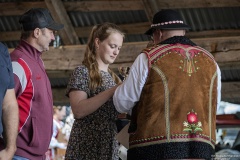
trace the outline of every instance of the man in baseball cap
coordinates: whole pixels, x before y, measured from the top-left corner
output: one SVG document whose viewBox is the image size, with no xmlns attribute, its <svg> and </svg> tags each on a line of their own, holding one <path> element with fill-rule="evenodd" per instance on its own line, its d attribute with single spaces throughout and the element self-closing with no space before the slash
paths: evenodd
<svg viewBox="0 0 240 160">
<path fill-rule="evenodd" d="M 45 159 L 45 154 L 48 149 L 52 135 L 53 117 L 53 103 L 51 85 L 45 70 L 44 64 L 41 58 L 42 53 L 49 50 L 49 44 L 55 40 L 54 32 L 63 28 L 63 24 L 56 23 L 47 9 L 43 8 L 32 8 L 23 14 L 20 18 L 19 22 L 22 27 L 22 31 L 20 43 L 10 55 L 12 62 L 14 77 L 16 98 L 19 106 L 19 117 L 20 117 L 18 130 L 17 145 L 17 150 L 13 159 L 16 160 L 40 160 Z"/>
</svg>

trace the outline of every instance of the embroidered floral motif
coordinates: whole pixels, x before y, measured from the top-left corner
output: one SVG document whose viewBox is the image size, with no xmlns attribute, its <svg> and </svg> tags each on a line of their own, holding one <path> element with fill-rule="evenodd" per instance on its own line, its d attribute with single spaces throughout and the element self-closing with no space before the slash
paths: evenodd
<svg viewBox="0 0 240 160">
<path fill-rule="evenodd" d="M 188 58 L 184 59 L 184 62 L 183 71 L 187 72 L 190 77 L 192 73 L 196 72 L 195 66 L 193 60 L 194 59 L 186 59 Z"/>
<path fill-rule="evenodd" d="M 188 132 L 191 134 L 197 134 L 197 132 L 199 132 L 203 131 L 201 127 L 202 127 L 202 123 L 199 121 L 198 120 L 197 113 L 193 110 L 187 114 L 187 121 L 184 121 L 183 123 L 184 127 L 187 127 L 183 129 L 183 131 Z"/>
</svg>

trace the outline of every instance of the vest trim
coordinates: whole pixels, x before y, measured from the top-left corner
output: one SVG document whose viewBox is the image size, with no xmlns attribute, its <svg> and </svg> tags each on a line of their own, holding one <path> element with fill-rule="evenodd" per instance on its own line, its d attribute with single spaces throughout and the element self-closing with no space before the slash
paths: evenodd
<svg viewBox="0 0 240 160">
<path fill-rule="evenodd" d="M 210 88 L 209 93 L 209 126 L 210 138 L 211 140 L 212 129 L 211 124 L 212 126 L 212 99 L 211 101 L 212 97 L 212 94 L 213 90 L 214 82 L 217 77 L 217 71 L 216 71 L 213 76 L 211 80 Z"/>
<path fill-rule="evenodd" d="M 167 141 L 170 142 L 170 126 L 169 111 L 170 110 L 169 106 L 170 108 L 169 103 L 169 94 L 168 83 L 166 77 L 162 71 L 155 65 L 152 65 L 152 69 L 156 71 L 160 76 L 163 82 L 165 95 L 165 112 L 166 126 L 167 130 L 166 128 Z"/>
<path fill-rule="evenodd" d="M 175 46 L 169 45 L 162 45 L 158 47 L 157 47 L 149 52 L 148 54 L 147 52 L 149 59 L 150 57 L 151 64 L 160 56 L 166 52 L 167 51 L 173 49 L 178 49 L 176 48 L 183 49 L 185 51 L 187 59 L 189 60 L 191 55 L 190 56 L 189 51 L 193 49 L 194 50 L 198 49 L 203 52 L 214 61 L 215 61 L 213 56 L 206 50 L 200 47 L 190 47 L 186 48 L 180 45 L 177 46 L 173 45 Z M 185 56 L 184 54 L 183 56 Z"/>
<path fill-rule="evenodd" d="M 149 137 L 151 138 L 141 139 L 133 141 L 130 142 L 130 149 L 132 148 L 146 146 L 158 144 L 168 143 L 175 142 L 195 142 L 197 141 L 206 143 L 212 146 L 214 150 L 215 146 L 215 141 L 208 136 L 206 135 L 200 134 L 193 136 L 195 135 L 183 134 L 175 134 L 170 136 L 171 142 L 169 142 L 165 136 Z"/>
</svg>

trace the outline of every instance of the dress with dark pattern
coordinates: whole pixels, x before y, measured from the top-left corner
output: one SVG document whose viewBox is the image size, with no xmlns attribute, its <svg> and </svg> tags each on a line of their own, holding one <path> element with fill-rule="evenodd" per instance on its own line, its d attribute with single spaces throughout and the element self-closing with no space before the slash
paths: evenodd
<svg viewBox="0 0 240 160">
<path fill-rule="evenodd" d="M 113 102 L 112 97 L 103 105 L 97 110 L 93 113 L 81 119 L 76 119 L 73 125 L 70 136 L 65 157 L 66 160 L 119 160 L 118 152 L 119 146 L 115 136 L 117 132 L 116 122 L 118 113 L 115 108 Z M 70 90 L 75 89 L 80 90 L 86 92 L 89 98 L 90 98 L 116 85 L 111 76 L 108 72 L 101 71 L 102 78 L 103 84 L 94 91 L 90 90 L 88 86 L 89 82 L 89 75 L 88 70 L 85 66 L 81 65 L 76 68 L 73 72 L 70 78 L 67 88 L 66 95 L 68 96 Z"/>
</svg>

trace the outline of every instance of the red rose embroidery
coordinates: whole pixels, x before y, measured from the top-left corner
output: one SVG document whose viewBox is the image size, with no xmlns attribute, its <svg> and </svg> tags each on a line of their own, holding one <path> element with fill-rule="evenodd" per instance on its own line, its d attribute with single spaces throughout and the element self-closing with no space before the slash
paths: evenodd
<svg viewBox="0 0 240 160">
<path fill-rule="evenodd" d="M 197 132 L 201 132 L 202 130 L 202 123 L 199 121 L 198 120 L 197 113 L 193 110 L 187 114 L 187 122 L 185 121 L 184 120 L 183 124 L 185 128 L 184 127 L 183 131 L 188 132 L 191 134 L 197 134 Z"/>
<path fill-rule="evenodd" d="M 192 111 L 193 112 L 188 113 L 187 118 L 187 119 L 190 124 L 197 123 L 198 121 L 197 114 L 196 113 Z"/>
</svg>

